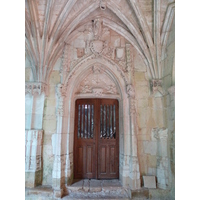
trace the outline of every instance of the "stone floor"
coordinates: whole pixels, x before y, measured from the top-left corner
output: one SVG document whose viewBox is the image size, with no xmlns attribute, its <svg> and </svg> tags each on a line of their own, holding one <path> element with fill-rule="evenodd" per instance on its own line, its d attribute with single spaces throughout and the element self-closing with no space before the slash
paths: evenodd
<svg viewBox="0 0 200 200">
<path fill-rule="evenodd" d="M 94 199 L 95 200 L 100 199 L 109 200 L 114 199 L 112 200 L 121 199 L 126 200 L 130 199 L 139 200 L 145 200 L 149 199 L 154 200 L 171 200 L 175 198 L 169 198 L 169 191 L 164 190 L 160 189 L 153 189 L 141 188 L 140 190 L 132 191 L 131 192 L 126 188 L 122 187 L 120 181 L 118 180 L 97 180 L 91 179 L 93 180 L 84 179 L 86 180 L 74 180 L 73 184 L 70 186 L 66 186 L 68 195 L 64 196 L 61 200 L 69 200 L 67 199 L 76 200 L 80 200 L 84 199 L 86 200 L 90 200 Z M 28 200 L 56 200 L 53 196 L 53 190 L 51 186 L 38 186 L 38 187 L 30 189 L 26 188 L 25 191 L 25 199 Z M 133 198 L 128 198 L 131 197 Z"/>
<path fill-rule="evenodd" d="M 119 180 L 97 180 L 91 179 L 93 180 L 84 179 L 86 180 L 74 180 L 73 184 L 70 186 L 66 186 L 67 190 L 69 194 L 65 196 L 62 198 L 63 200 L 68 199 L 77 199 L 75 200 L 82 199 L 110 199 L 125 199 L 123 200 L 129 199 L 128 197 L 128 193 L 127 189 L 123 188 Z M 26 200 L 54 200 L 53 195 L 53 190 L 51 187 L 45 186 L 39 186 L 39 187 L 31 189 L 26 189 Z"/>
</svg>

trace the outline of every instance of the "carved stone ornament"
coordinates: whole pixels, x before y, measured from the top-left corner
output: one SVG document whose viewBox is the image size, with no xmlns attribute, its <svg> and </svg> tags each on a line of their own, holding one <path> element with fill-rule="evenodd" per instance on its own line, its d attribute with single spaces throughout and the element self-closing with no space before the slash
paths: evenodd
<svg viewBox="0 0 200 200">
<path fill-rule="evenodd" d="M 56 88 L 57 100 L 57 108 L 56 112 L 57 116 L 63 116 L 64 109 L 63 108 L 64 102 L 64 98 L 66 95 L 66 89 L 62 84 L 58 84 Z"/>
<path fill-rule="evenodd" d="M 25 171 L 28 172 L 35 172 L 42 169 L 42 148 L 43 134 L 43 130 L 25 130 Z"/>
<path fill-rule="evenodd" d="M 133 97 L 134 99 L 135 95 L 135 92 L 133 86 L 130 84 L 126 86 L 126 89 L 128 97 Z"/>
<path fill-rule="evenodd" d="M 119 60 L 123 60 L 125 56 L 125 52 L 123 47 L 120 47 L 116 48 L 116 58 Z"/>
<path fill-rule="evenodd" d="M 96 96 L 101 96 L 104 94 L 113 94 L 118 95 L 118 92 L 115 84 L 105 73 L 102 68 L 98 67 L 98 65 L 94 66 L 93 66 L 90 71 L 90 74 L 85 77 L 83 81 L 81 81 L 80 85 L 79 85 L 77 90 L 77 94 L 93 94 Z"/>
<path fill-rule="evenodd" d="M 168 129 L 164 128 L 160 128 L 159 130 L 159 128 L 155 128 L 154 131 L 154 136 L 156 139 L 163 140 L 167 140 L 168 138 Z"/>
<path fill-rule="evenodd" d="M 47 95 L 47 85 L 45 83 L 39 82 L 26 82 L 25 85 L 25 94 L 30 94 L 32 95 L 39 94 L 39 95 L 43 93 Z"/>
<path fill-rule="evenodd" d="M 152 91 L 154 96 L 159 97 L 165 95 L 165 92 L 163 88 L 162 87 L 162 80 L 158 79 L 153 79 L 151 82 Z"/>
<path fill-rule="evenodd" d="M 94 54 L 99 56 L 100 55 L 104 52 L 103 51 L 107 46 L 105 41 L 98 40 L 94 40 L 90 42 L 90 48 L 91 50 Z"/>
</svg>

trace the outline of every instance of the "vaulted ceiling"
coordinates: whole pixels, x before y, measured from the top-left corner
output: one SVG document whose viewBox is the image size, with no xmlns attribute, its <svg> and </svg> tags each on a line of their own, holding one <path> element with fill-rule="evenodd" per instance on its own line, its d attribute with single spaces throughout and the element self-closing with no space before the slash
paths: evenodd
<svg viewBox="0 0 200 200">
<path fill-rule="evenodd" d="M 169 31 L 174 18 L 174 9 L 175 5 L 174 0 L 93 0 L 26 0 L 25 5 L 25 36 L 26 54 L 31 64 L 34 81 L 44 82 L 48 82 L 48 78 L 57 60 L 61 55 L 65 44 L 70 40 L 80 26 L 90 21 L 96 17 L 101 17 L 105 25 L 122 35 L 135 47 L 143 59 L 149 69 L 152 79 L 158 79 L 162 77 L 161 60 L 164 53 Z"/>
</svg>

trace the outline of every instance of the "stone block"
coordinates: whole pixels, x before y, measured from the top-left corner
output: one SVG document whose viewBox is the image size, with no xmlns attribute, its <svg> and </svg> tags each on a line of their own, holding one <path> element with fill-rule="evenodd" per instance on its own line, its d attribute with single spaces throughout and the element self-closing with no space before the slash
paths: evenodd
<svg viewBox="0 0 200 200">
<path fill-rule="evenodd" d="M 136 94 L 136 99 L 148 98 L 149 96 L 149 90 L 147 86 L 139 86 L 141 85 L 137 86 L 137 84 L 135 88 Z"/>
<path fill-rule="evenodd" d="M 149 190 L 145 188 L 143 188 L 139 190 L 129 190 L 129 191 L 128 194 L 129 192 L 129 197 L 132 199 L 148 199 L 149 197 Z"/>
<path fill-rule="evenodd" d="M 85 41 L 82 39 L 76 39 L 75 41 L 74 39 L 73 46 L 76 48 L 85 48 Z"/>
<path fill-rule="evenodd" d="M 153 176 L 151 175 L 156 176 L 156 168 L 154 168 L 148 167 L 148 175 L 150 175 Z"/>
<path fill-rule="evenodd" d="M 148 134 L 141 134 L 139 130 L 139 134 L 136 136 L 138 137 L 138 141 L 150 141 L 150 135 Z M 146 128 L 141 129 L 143 130 Z M 146 133 L 146 130 L 145 131 Z"/>
<path fill-rule="evenodd" d="M 157 164 L 157 159 L 156 155 L 148 155 L 147 159 L 148 167 L 155 168 L 156 168 Z"/>
<path fill-rule="evenodd" d="M 156 155 L 157 153 L 157 142 L 155 141 L 143 141 L 143 143 L 144 153 L 147 154 Z"/>
<path fill-rule="evenodd" d="M 85 179 L 83 182 L 83 189 L 85 192 L 89 192 L 89 180 Z"/>
<path fill-rule="evenodd" d="M 144 108 L 148 107 L 148 99 L 138 99 L 137 102 L 137 106 L 140 107 L 146 107 Z"/>
<path fill-rule="evenodd" d="M 51 107 L 51 106 L 55 107 L 56 105 L 56 98 L 55 97 L 53 98 L 47 98 L 46 100 L 46 104 L 45 102 L 46 107 Z"/>
<path fill-rule="evenodd" d="M 146 127 L 147 123 L 147 109 L 140 108 L 138 111 L 139 117 L 138 115 L 137 120 L 139 128 L 143 128 Z"/>
<path fill-rule="evenodd" d="M 31 75 L 32 71 L 31 73 L 31 68 L 25 68 L 25 81 L 30 81 L 31 79 Z"/>
<path fill-rule="evenodd" d="M 47 134 L 45 133 L 43 137 L 43 145 L 51 145 L 52 144 L 51 140 L 52 134 L 50 133 L 51 134 Z"/>
<path fill-rule="evenodd" d="M 79 58 L 83 57 L 85 53 L 84 48 L 77 48 L 77 57 Z"/>
<path fill-rule="evenodd" d="M 155 176 L 143 176 L 144 187 L 147 188 L 156 188 L 156 181 Z"/>
<path fill-rule="evenodd" d="M 58 71 L 59 71 L 62 63 L 62 59 L 60 57 L 55 64 L 53 68 L 53 70 Z"/>
<path fill-rule="evenodd" d="M 50 77 L 50 79 L 49 84 L 52 85 L 58 85 L 56 84 L 60 83 L 60 72 L 58 71 L 52 71 Z"/>
<path fill-rule="evenodd" d="M 56 120 L 52 120 L 48 119 L 50 120 L 43 120 L 43 129 L 48 132 L 55 133 L 56 131 Z"/>
<path fill-rule="evenodd" d="M 90 180 L 90 192 L 101 192 L 102 188 L 101 185 L 101 181 L 99 180 Z"/>
<path fill-rule="evenodd" d="M 134 73 L 134 77 L 137 85 L 137 82 L 145 81 L 146 82 L 147 81 L 145 75 L 145 73 L 144 72 L 140 72 L 137 71 Z"/>
</svg>

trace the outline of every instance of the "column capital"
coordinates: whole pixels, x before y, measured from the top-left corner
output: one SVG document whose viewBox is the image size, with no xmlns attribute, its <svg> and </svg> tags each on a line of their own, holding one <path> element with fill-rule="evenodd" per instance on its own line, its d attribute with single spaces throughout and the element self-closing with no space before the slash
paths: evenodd
<svg viewBox="0 0 200 200">
<path fill-rule="evenodd" d="M 152 79 L 150 83 L 151 91 L 152 89 L 152 94 L 156 97 L 160 97 L 165 95 L 166 93 L 164 89 L 163 90 L 162 85 L 163 81 L 160 79 Z"/>
<path fill-rule="evenodd" d="M 25 94 L 30 94 L 32 95 L 39 94 L 39 95 L 43 93 L 46 95 L 48 94 L 48 87 L 46 83 L 40 82 L 25 82 Z"/>
</svg>

